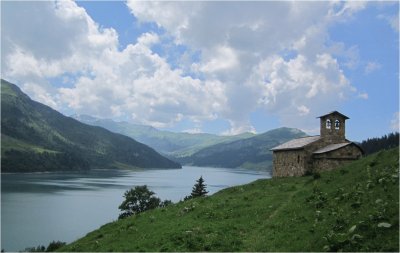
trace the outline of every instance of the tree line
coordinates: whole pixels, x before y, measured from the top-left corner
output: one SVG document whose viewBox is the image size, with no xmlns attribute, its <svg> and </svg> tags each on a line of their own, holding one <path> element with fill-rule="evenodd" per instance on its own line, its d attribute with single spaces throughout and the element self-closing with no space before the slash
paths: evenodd
<svg viewBox="0 0 400 253">
<path fill-rule="evenodd" d="M 360 145 L 363 150 L 364 150 L 365 154 L 366 155 L 367 155 L 383 150 L 392 148 L 400 146 L 399 145 L 399 132 L 394 132 L 396 133 L 391 133 L 383 136 L 381 137 L 369 138 L 366 140 L 362 141 Z"/>
<path fill-rule="evenodd" d="M 46 246 L 40 245 L 35 248 L 36 247 L 32 247 L 24 248 L 26 249 L 22 252 L 53 252 L 62 247 L 66 245 L 66 242 L 57 241 L 53 241 L 46 247 L 48 248 L 44 247 Z M 4 250 L 1 251 L 4 252 Z"/>
</svg>

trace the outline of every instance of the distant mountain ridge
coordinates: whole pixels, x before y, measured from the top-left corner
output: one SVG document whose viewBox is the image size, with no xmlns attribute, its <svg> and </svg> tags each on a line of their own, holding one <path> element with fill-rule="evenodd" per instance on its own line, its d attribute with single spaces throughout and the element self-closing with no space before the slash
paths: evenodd
<svg viewBox="0 0 400 253">
<path fill-rule="evenodd" d="M 159 152 L 168 155 L 168 157 L 183 157 L 191 155 L 204 148 L 217 144 L 253 137 L 256 134 L 250 133 L 245 133 L 233 136 L 223 136 L 205 133 L 198 133 L 194 134 L 190 133 L 178 133 L 159 130 L 150 126 L 134 124 L 126 122 L 117 122 L 110 119 L 101 119 L 86 115 L 73 115 L 72 117 L 86 124 L 103 127 L 113 132 L 123 134 L 132 138 L 153 148 Z"/>
<path fill-rule="evenodd" d="M 306 136 L 306 134 L 299 129 L 282 127 L 277 129 L 271 130 L 253 137 L 226 143 L 217 144 L 203 149 L 190 156 L 178 159 L 182 164 L 190 164 L 196 166 L 204 166 L 221 167 L 234 168 L 238 167 L 247 168 L 268 170 L 272 164 L 272 153 L 270 149 L 280 144 L 293 139 Z"/>
<path fill-rule="evenodd" d="M 2 146 L 1 155 L 2 172 L 24 172 L 39 171 L 72 170 L 102 169 L 111 168 L 181 168 L 180 164 L 172 161 L 158 154 L 155 150 L 124 135 L 113 133 L 103 128 L 84 124 L 72 118 L 67 117 L 45 105 L 32 100 L 15 85 L 1 79 L 1 142 Z"/>
<path fill-rule="evenodd" d="M 198 166 L 204 166 L 234 168 L 238 167 L 256 169 L 262 169 L 266 170 L 270 168 L 272 163 L 272 153 L 270 149 L 280 144 L 292 139 L 306 136 L 306 134 L 300 130 L 292 128 L 279 128 L 260 134 L 247 133 L 234 136 L 221 136 L 210 134 L 200 134 L 178 133 L 159 130 L 150 126 L 132 124 L 125 122 L 116 122 L 110 119 L 100 119 L 86 115 L 74 115 L 73 117 L 87 124 L 99 126 L 103 127 L 111 131 L 129 136 L 136 140 L 152 147 L 158 151 L 164 154 L 169 158 L 182 164 Z"/>
</svg>

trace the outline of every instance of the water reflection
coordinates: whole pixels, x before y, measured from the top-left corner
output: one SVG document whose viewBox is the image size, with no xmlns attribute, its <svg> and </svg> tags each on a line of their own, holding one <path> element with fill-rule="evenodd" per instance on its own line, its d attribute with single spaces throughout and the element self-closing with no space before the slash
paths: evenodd
<svg viewBox="0 0 400 253">
<path fill-rule="evenodd" d="M 95 190 L 98 188 L 110 187 L 117 188 L 123 188 L 130 183 L 127 180 L 126 185 L 121 185 L 121 181 L 120 179 L 133 172 L 126 171 L 110 170 L 95 170 L 93 171 L 80 173 L 37 173 L 15 174 L 2 174 L 2 180 L 1 189 L 2 193 L 15 192 L 22 192 L 37 193 L 44 192 L 49 193 L 58 191 L 73 190 L 77 191 L 82 190 Z"/>
</svg>

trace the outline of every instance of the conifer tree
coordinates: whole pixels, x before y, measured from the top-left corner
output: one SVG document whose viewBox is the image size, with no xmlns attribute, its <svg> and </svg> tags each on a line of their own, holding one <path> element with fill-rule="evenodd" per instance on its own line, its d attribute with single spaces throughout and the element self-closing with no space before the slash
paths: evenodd
<svg viewBox="0 0 400 253">
<path fill-rule="evenodd" d="M 207 190 L 206 192 L 206 184 L 204 182 L 204 178 L 203 180 L 202 175 L 197 181 L 196 179 L 196 183 L 193 187 L 191 195 L 192 198 L 206 196 L 208 192 Z"/>
</svg>

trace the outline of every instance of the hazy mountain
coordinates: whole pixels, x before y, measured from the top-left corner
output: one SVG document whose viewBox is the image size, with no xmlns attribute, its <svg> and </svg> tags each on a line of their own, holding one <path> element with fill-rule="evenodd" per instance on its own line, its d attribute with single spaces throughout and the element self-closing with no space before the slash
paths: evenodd
<svg viewBox="0 0 400 253">
<path fill-rule="evenodd" d="M 101 169 L 108 168 L 131 168 L 135 167 L 146 168 L 176 168 L 180 165 L 162 156 L 151 148 L 130 138 L 120 134 L 113 133 L 105 129 L 84 124 L 72 118 L 67 117 L 45 105 L 32 100 L 16 86 L 4 80 L 1 80 L 1 142 L 2 146 L 1 157 L 2 172 L 48 171 L 55 170 L 85 170 L 95 168 Z"/>
<path fill-rule="evenodd" d="M 181 157 L 190 155 L 206 147 L 221 143 L 248 138 L 256 135 L 248 133 L 232 136 L 224 136 L 202 133 L 195 134 L 187 133 L 177 133 L 159 130 L 150 126 L 133 124 L 126 122 L 118 122 L 108 119 L 100 119 L 85 115 L 73 115 L 72 117 L 86 124 L 103 127 L 114 132 L 126 135 L 153 148 L 159 152 L 166 154 L 171 157 Z"/>
<path fill-rule="evenodd" d="M 306 136 L 306 134 L 298 129 L 288 128 L 280 128 L 242 140 L 238 140 L 226 143 L 222 143 L 205 148 L 197 152 L 190 156 L 180 159 L 180 162 L 197 166 L 229 167 L 227 168 L 244 167 L 262 169 L 268 169 L 272 163 L 272 155 L 271 148 L 292 139 Z"/>
<path fill-rule="evenodd" d="M 227 167 L 231 168 L 240 167 L 262 169 L 268 169 L 272 163 L 272 153 L 269 149 L 291 139 L 306 136 L 306 134 L 298 129 L 288 128 L 281 128 L 269 131 L 265 133 L 256 135 L 251 133 L 247 133 L 234 136 L 221 136 L 210 134 L 201 134 L 177 133 L 159 130 L 150 126 L 138 125 L 125 122 L 118 122 L 108 119 L 100 119 L 86 115 L 74 115 L 73 117 L 85 123 L 103 127 L 111 131 L 129 136 L 136 140 L 152 147 L 158 151 L 164 154 L 172 160 L 185 164 L 200 166 Z"/>
</svg>

